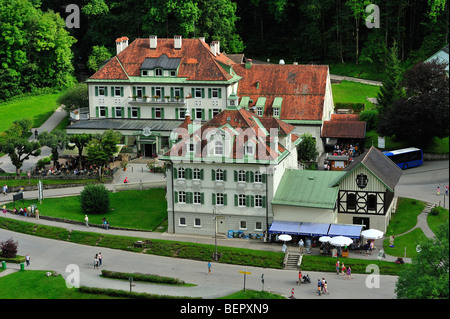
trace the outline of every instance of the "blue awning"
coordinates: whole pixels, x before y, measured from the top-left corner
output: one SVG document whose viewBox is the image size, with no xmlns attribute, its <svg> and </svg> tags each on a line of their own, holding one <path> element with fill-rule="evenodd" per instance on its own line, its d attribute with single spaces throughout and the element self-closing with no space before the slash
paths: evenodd
<svg viewBox="0 0 450 319">
<path fill-rule="evenodd" d="M 324 223 L 311 223 L 303 222 L 298 233 L 299 235 L 312 236 L 325 236 L 328 234 L 328 230 L 330 226 L 330 224 Z"/>
<path fill-rule="evenodd" d="M 300 226 L 300 222 L 280 221 L 274 220 L 269 230 L 269 233 L 284 234 L 290 234 L 297 235 L 299 231 Z"/>
<path fill-rule="evenodd" d="M 363 225 L 349 225 L 331 224 L 328 234 L 328 236 L 332 237 L 335 236 L 344 236 L 352 238 L 359 238 Z"/>
</svg>

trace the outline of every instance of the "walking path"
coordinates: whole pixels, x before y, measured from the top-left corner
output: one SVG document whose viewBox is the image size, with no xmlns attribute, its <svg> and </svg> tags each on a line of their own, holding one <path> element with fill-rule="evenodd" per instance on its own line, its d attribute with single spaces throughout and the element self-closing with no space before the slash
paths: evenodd
<svg viewBox="0 0 450 319">
<path fill-rule="evenodd" d="M 339 82 L 344 80 L 353 82 L 357 82 L 365 84 L 380 86 L 382 86 L 382 82 L 378 81 L 363 79 L 353 77 L 330 74 L 330 78 L 332 82 Z"/>
</svg>

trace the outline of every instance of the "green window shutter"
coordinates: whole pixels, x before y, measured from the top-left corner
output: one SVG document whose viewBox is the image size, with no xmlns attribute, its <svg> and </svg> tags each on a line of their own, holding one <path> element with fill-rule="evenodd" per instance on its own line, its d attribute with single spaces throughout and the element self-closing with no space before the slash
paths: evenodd
<svg viewBox="0 0 450 319">
<path fill-rule="evenodd" d="M 178 203 L 178 193 L 176 190 L 174 193 L 174 202 L 177 203 Z"/>
<path fill-rule="evenodd" d="M 204 88 L 201 88 L 201 97 L 204 98 L 205 96 L 205 92 Z"/>
<path fill-rule="evenodd" d="M 165 96 L 165 89 L 166 88 L 162 87 L 161 92 L 162 96 L 160 97 L 164 98 Z"/>
<path fill-rule="evenodd" d="M 212 110 L 210 109 L 208 110 L 209 114 L 209 119 L 212 119 Z"/>
<path fill-rule="evenodd" d="M 204 203 L 204 193 L 201 193 L 200 196 L 202 206 Z"/>
<path fill-rule="evenodd" d="M 191 204 L 193 203 L 193 193 L 191 192 L 187 192 L 186 195 L 186 203 Z"/>
<path fill-rule="evenodd" d="M 212 89 L 210 88 L 208 88 L 208 98 L 211 98 L 212 96 Z"/>
<path fill-rule="evenodd" d="M 155 108 L 152 108 L 152 119 L 156 118 L 155 117 Z"/>
<path fill-rule="evenodd" d="M 131 118 L 131 108 L 130 107 L 126 108 L 128 109 L 128 118 Z"/>
<path fill-rule="evenodd" d="M 170 89 L 170 97 L 173 98 L 174 98 L 174 89 L 172 86 Z"/>
<path fill-rule="evenodd" d="M 250 183 L 253 183 L 254 181 L 254 172 L 250 171 Z"/>
<path fill-rule="evenodd" d="M 164 108 L 161 108 L 161 119 L 164 119 Z"/>
<path fill-rule="evenodd" d="M 195 96 L 195 88 L 191 88 L 191 93 L 193 99 Z"/>
<path fill-rule="evenodd" d="M 192 170 L 191 168 L 187 168 L 185 171 L 185 179 L 187 180 L 191 180 L 192 178 Z"/>
<path fill-rule="evenodd" d="M 246 201 L 245 206 L 247 207 L 251 207 L 250 195 L 246 195 L 245 197 Z"/>
<path fill-rule="evenodd" d="M 106 85 L 104 88 L 105 92 L 105 96 L 108 96 L 108 88 Z"/>
<path fill-rule="evenodd" d="M 137 109 L 137 117 L 140 118 L 141 114 L 141 109 L 139 106 Z"/>
<path fill-rule="evenodd" d="M 236 194 L 234 194 L 234 198 L 235 206 L 238 206 L 238 195 Z"/>
<path fill-rule="evenodd" d="M 152 97 L 155 96 L 155 87 L 153 87 L 151 88 L 152 96 Z"/>
<path fill-rule="evenodd" d="M 179 114 L 178 110 L 180 109 L 176 108 L 175 109 L 175 118 L 178 119 L 179 119 Z"/>
<path fill-rule="evenodd" d="M 105 108 L 105 116 L 107 119 L 108 115 L 108 109 L 110 108 L 106 107 Z"/>
<path fill-rule="evenodd" d="M 223 181 L 226 182 L 227 180 L 227 171 L 225 170 L 223 170 Z"/>
<path fill-rule="evenodd" d="M 98 86 L 95 86 L 95 96 L 98 96 Z"/>
<path fill-rule="evenodd" d="M 124 107 L 121 107 L 121 117 L 124 118 L 125 116 Z"/>
<path fill-rule="evenodd" d="M 204 180 L 204 169 L 201 169 L 200 172 L 200 180 Z"/>
<path fill-rule="evenodd" d="M 212 169 L 211 172 L 211 177 L 212 181 L 215 181 L 216 177 L 216 174 L 214 169 Z"/>
<path fill-rule="evenodd" d="M 206 119 L 204 118 L 205 112 L 205 110 L 203 109 L 201 110 L 202 114 L 202 120 Z"/>
<path fill-rule="evenodd" d="M 262 196 L 262 207 L 265 208 L 266 208 L 266 196 Z"/>
<path fill-rule="evenodd" d="M 234 182 L 237 182 L 238 180 L 238 173 L 235 169 L 234 174 Z"/>
<path fill-rule="evenodd" d="M 214 193 L 212 193 L 212 205 L 216 205 L 216 194 Z"/>
<path fill-rule="evenodd" d="M 181 98 L 185 99 L 184 98 L 184 88 L 181 88 Z"/>
<path fill-rule="evenodd" d="M 115 107 L 112 107 L 112 115 L 111 113 L 113 119 L 114 117 L 115 119 Z"/>
<path fill-rule="evenodd" d="M 223 200 L 224 206 L 227 206 L 227 194 L 223 194 Z"/>
<path fill-rule="evenodd" d="M 254 195 L 250 195 L 250 203 L 251 207 L 254 207 Z"/>
<path fill-rule="evenodd" d="M 136 96 L 136 87 L 134 87 L 132 88 L 133 94 L 133 96 Z"/>
<path fill-rule="evenodd" d="M 146 88 L 144 87 L 142 87 L 142 95 L 145 96 L 146 94 Z"/>
<path fill-rule="evenodd" d="M 121 97 L 125 96 L 124 95 L 124 88 L 122 87 L 121 86 L 120 91 Z"/>
<path fill-rule="evenodd" d="M 267 178 L 267 174 L 262 174 L 262 183 L 264 183 L 265 185 Z"/>
<path fill-rule="evenodd" d="M 96 117 L 99 117 L 99 107 L 96 107 Z"/>
<path fill-rule="evenodd" d="M 246 171 L 245 174 L 245 182 L 250 182 L 250 171 Z"/>
<path fill-rule="evenodd" d="M 177 173 L 177 169 L 175 168 L 173 168 L 173 178 L 176 179 L 177 179 L 178 174 Z"/>
<path fill-rule="evenodd" d="M 220 87 L 218 90 L 218 97 L 221 98 L 222 96 L 222 90 Z"/>
</svg>

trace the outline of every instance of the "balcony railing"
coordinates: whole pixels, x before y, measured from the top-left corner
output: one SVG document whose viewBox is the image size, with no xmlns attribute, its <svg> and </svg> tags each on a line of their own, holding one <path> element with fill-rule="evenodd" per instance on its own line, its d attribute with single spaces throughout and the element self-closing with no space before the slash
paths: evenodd
<svg viewBox="0 0 450 319">
<path fill-rule="evenodd" d="M 180 97 L 181 98 L 169 97 L 129 97 L 128 100 L 129 103 L 136 103 L 157 104 L 183 104 L 185 103 L 185 99 Z"/>
</svg>

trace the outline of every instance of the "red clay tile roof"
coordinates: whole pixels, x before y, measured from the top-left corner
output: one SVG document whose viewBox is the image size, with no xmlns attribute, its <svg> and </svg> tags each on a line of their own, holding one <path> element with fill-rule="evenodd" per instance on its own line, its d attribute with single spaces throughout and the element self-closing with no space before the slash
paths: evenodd
<svg viewBox="0 0 450 319">
<path fill-rule="evenodd" d="M 366 127 L 366 122 L 362 121 L 359 121 L 359 115 L 355 114 L 331 114 L 331 121 L 324 121 L 322 128 L 322 137 L 333 138 L 358 138 L 360 139 L 365 137 Z"/>
<path fill-rule="evenodd" d="M 149 38 L 139 38 L 135 40 L 116 56 L 125 70 L 128 76 L 140 76 L 140 66 L 146 58 L 157 58 L 164 54 L 171 58 L 181 58 L 178 77 L 184 77 L 188 80 L 199 81 L 226 81 L 232 78 L 219 64 L 209 49 L 209 45 L 198 39 L 182 39 L 182 45 L 180 50 L 174 50 L 174 39 L 157 39 L 157 49 L 150 49 L 150 42 Z M 117 64 L 107 63 L 89 79 L 118 79 L 118 71 Z M 124 79 L 122 75 L 119 79 Z M 226 57 L 217 59 L 226 59 Z"/>
<path fill-rule="evenodd" d="M 124 69 L 121 65 L 117 57 L 113 57 L 101 68 L 92 76 L 89 78 L 94 79 L 117 80 L 127 80 L 129 79 Z"/>
<path fill-rule="evenodd" d="M 188 137 L 184 133 L 184 138 L 172 147 L 170 151 L 165 154 L 165 156 L 183 156 L 183 152 L 186 151 L 186 143 L 188 139 L 197 139 L 193 137 L 200 137 L 197 142 L 200 147 L 196 147 L 196 158 L 208 153 L 203 149 L 207 146 L 208 140 L 209 132 L 216 132 L 219 128 L 228 133 L 231 141 L 232 141 L 230 158 L 235 159 L 244 159 L 244 145 L 249 140 L 253 141 L 256 146 L 255 155 L 255 160 L 275 160 L 286 150 L 284 145 L 278 144 L 274 145 L 274 136 L 264 134 L 264 128 L 270 135 L 274 129 L 279 136 L 286 135 L 292 132 L 295 128 L 291 125 L 279 120 L 275 118 L 267 118 L 259 117 L 252 113 L 244 109 L 226 109 L 202 126 Z M 177 135 L 180 136 L 181 131 L 177 131 Z M 184 122 L 179 128 L 184 128 Z M 231 130 L 228 125 L 232 128 Z"/>
<path fill-rule="evenodd" d="M 233 68 L 238 75 L 242 77 L 239 83 L 239 87 L 237 93 L 239 97 L 248 96 L 254 101 L 249 106 L 255 106 L 258 97 L 267 97 L 263 116 L 273 116 L 272 104 L 275 97 L 279 97 L 283 98 L 280 119 L 287 120 L 322 120 L 324 99 L 326 88 L 326 83 L 328 72 L 328 66 L 324 65 L 305 65 L 253 64 L 250 69 L 246 69 L 244 64 L 235 64 Z M 259 87 L 256 86 L 259 81 Z"/>
</svg>

